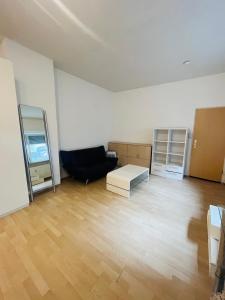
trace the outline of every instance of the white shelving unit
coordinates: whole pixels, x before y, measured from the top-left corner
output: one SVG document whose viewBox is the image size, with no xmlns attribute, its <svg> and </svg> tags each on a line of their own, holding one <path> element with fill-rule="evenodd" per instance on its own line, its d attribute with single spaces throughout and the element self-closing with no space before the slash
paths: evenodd
<svg viewBox="0 0 225 300">
<path fill-rule="evenodd" d="M 186 160 L 186 153 L 188 137 L 188 128 L 155 128 L 153 135 L 153 143 L 152 160 L 151 173 L 155 175 L 177 179 L 181 180 L 183 178 Z"/>
</svg>

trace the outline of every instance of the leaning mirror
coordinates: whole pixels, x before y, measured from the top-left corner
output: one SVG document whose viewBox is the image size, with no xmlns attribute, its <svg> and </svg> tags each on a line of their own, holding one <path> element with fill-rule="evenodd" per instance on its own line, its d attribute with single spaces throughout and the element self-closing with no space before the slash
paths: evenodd
<svg viewBox="0 0 225 300">
<path fill-rule="evenodd" d="M 32 202 L 34 193 L 39 192 L 45 189 L 52 188 L 55 190 L 54 177 L 52 170 L 52 163 L 47 124 L 47 119 L 45 111 L 37 107 L 33 107 L 25 105 L 19 105 L 19 113 L 21 129 L 21 133 L 23 142 L 24 155 L 26 167 L 27 181 L 28 183 L 30 198 Z"/>
</svg>

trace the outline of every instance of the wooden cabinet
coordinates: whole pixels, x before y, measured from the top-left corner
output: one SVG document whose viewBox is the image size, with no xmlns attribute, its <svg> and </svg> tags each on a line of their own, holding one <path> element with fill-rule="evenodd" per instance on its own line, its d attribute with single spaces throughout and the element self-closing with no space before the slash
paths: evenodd
<svg viewBox="0 0 225 300">
<path fill-rule="evenodd" d="M 121 166 L 128 164 L 131 164 L 150 168 L 151 154 L 151 145 L 149 144 L 134 143 L 116 142 L 109 142 L 108 147 L 109 151 L 114 151 L 117 153 L 118 159 L 118 165 Z"/>
</svg>

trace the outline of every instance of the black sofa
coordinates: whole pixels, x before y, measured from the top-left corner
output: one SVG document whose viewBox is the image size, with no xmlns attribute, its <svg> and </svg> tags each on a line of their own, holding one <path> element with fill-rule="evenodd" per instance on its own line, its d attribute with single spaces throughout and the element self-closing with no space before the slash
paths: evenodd
<svg viewBox="0 0 225 300">
<path fill-rule="evenodd" d="M 103 145 L 98 147 L 90 148 L 78 150 L 66 151 L 61 150 L 60 155 L 62 163 L 63 168 L 74 178 L 81 181 L 87 183 L 105 176 L 107 173 L 115 168 L 117 164 L 117 158 L 112 158 L 106 157 L 106 153 Z"/>
</svg>

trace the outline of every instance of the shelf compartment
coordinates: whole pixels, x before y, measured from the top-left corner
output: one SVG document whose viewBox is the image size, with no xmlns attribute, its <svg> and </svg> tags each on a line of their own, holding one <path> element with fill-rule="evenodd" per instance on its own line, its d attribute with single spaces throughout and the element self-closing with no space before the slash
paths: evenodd
<svg viewBox="0 0 225 300">
<path fill-rule="evenodd" d="M 168 154 L 167 165 L 170 166 L 176 166 L 183 167 L 183 156 L 180 155 Z"/>
<path fill-rule="evenodd" d="M 184 170 L 183 166 L 171 164 L 167 164 L 166 166 L 166 170 L 170 172 L 183 173 L 184 171 Z"/>
<path fill-rule="evenodd" d="M 184 155 L 185 148 L 185 144 L 183 143 L 169 143 L 168 152 L 170 153 L 168 154 Z"/>
<path fill-rule="evenodd" d="M 154 132 L 154 139 L 156 140 L 163 141 L 167 141 L 168 139 L 169 130 L 167 129 L 156 129 Z"/>
<path fill-rule="evenodd" d="M 165 164 L 154 162 L 156 163 L 152 163 L 152 168 L 151 166 L 152 170 L 157 171 L 166 171 L 166 165 Z"/>
<path fill-rule="evenodd" d="M 166 172 L 166 177 L 169 178 L 180 180 L 184 179 L 183 178 L 183 174 L 181 173 L 170 171 L 166 171 L 165 174 Z"/>
<path fill-rule="evenodd" d="M 154 153 L 159 154 L 167 155 L 167 152 L 159 151 L 154 151 Z"/>
<path fill-rule="evenodd" d="M 174 156 L 178 156 L 183 157 L 185 155 L 178 153 L 167 153 L 170 155 Z"/>
<path fill-rule="evenodd" d="M 167 147 L 168 143 L 166 142 L 160 142 L 156 141 L 154 145 L 155 145 L 154 150 L 155 148 L 154 152 L 160 152 L 167 153 Z"/>
<path fill-rule="evenodd" d="M 171 142 L 175 142 L 177 143 L 181 142 L 185 143 L 186 137 L 186 129 L 171 129 L 170 132 L 170 140 Z"/>
<path fill-rule="evenodd" d="M 166 164 L 166 157 L 167 157 L 165 153 L 160 153 L 154 152 L 153 155 L 153 162 L 155 163 Z"/>
</svg>

